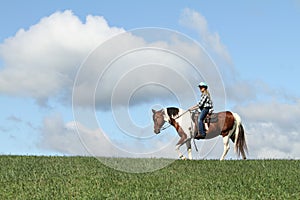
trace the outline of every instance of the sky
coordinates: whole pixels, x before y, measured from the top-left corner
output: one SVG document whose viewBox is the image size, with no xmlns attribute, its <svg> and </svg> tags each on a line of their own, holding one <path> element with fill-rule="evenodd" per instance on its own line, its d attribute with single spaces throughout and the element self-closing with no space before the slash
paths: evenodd
<svg viewBox="0 0 300 200">
<path fill-rule="evenodd" d="M 202 1 L 188 0 L 144 1 L 78 1 L 57 0 L 45 1 L 29 0 L 23 1 L 3 0 L 0 9 L 0 100 L 1 104 L 0 121 L 0 155 L 86 155 L 116 157 L 157 157 L 176 158 L 175 145 L 178 139 L 175 131 L 170 129 L 159 135 L 154 135 L 151 109 L 172 106 L 177 106 L 186 109 L 198 102 L 200 95 L 196 85 L 202 80 L 207 82 L 214 101 L 215 111 L 230 110 L 238 113 L 241 117 L 245 128 L 250 159 L 300 159 L 300 153 L 300 93 L 299 86 L 300 62 L 300 0 L 280 1 Z M 192 151 L 195 158 L 206 158 L 217 159 L 221 156 L 223 148 L 222 137 L 206 141 L 197 141 L 199 152 Z M 232 147 L 227 159 L 236 159 Z"/>
</svg>

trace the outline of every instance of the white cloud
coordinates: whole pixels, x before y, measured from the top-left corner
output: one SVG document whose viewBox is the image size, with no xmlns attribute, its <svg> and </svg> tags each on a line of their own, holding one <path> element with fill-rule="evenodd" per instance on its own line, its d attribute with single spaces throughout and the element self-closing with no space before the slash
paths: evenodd
<svg viewBox="0 0 300 200">
<path fill-rule="evenodd" d="M 69 97 L 73 83 L 74 77 L 78 68 L 82 61 L 92 49 L 114 35 L 125 31 L 120 28 L 110 27 L 103 17 L 95 16 L 86 16 L 86 23 L 82 23 L 78 17 L 74 15 L 70 10 L 62 12 L 57 12 L 48 17 L 41 19 L 40 22 L 32 26 L 27 30 L 20 29 L 13 37 L 6 39 L 4 43 L 0 45 L 0 56 L 4 63 L 4 67 L 0 72 L 0 92 L 17 96 L 25 96 L 34 98 L 40 101 L 46 100 L 54 96 L 59 95 L 67 90 Z"/>
<path fill-rule="evenodd" d="M 222 44 L 219 34 L 216 32 L 210 32 L 208 24 L 206 18 L 202 15 L 200 13 L 188 8 L 187 8 L 183 10 L 179 23 L 182 25 L 197 31 L 199 33 L 201 40 L 205 45 L 205 47 L 209 48 L 210 49 L 215 53 L 228 62 L 231 63 L 231 59 L 229 53 L 226 48 L 224 44 Z"/>
<path fill-rule="evenodd" d="M 260 102 L 250 103 L 244 106 L 238 106 L 236 109 L 241 115 L 246 116 L 248 120 L 255 123 L 256 122 L 267 122 L 274 123 L 275 126 L 279 128 L 285 129 L 285 131 L 288 131 L 299 130 L 298 124 L 298 120 L 300 116 L 300 100 L 297 100 L 299 101 L 289 103 L 287 102 L 270 101 L 266 102 Z"/>
<path fill-rule="evenodd" d="M 96 106 L 100 109 L 107 109 L 111 102 L 111 97 L 115 94 L 117 104 L 126 106 L 128 102 L 128 94 L 134 93 L 137 88 L 144 84 L 158 83 L 168 88 L 175 94 L 190 100 L 189 105 L 196 100 L 196 86 L 200 79 L 211 83 L 211 88 L 215 89 L 216 97 L 224 98 L 224 92 L 221 79 L 214 65 L 204 51 L 196 44 L 179 34 L 168 30 L 137 30 L 127 33 L 121 28 L 110 27 L 102 16 L 87 16 L 85 24 L 70 11 L 55 13 L 42 19 L 27 30 L 20 29 L 14 37 L 6 39 L 4 43 L 0 45 L 0 56 L 4 62 L 4 67 L 0 72 L 0 92 L 11 95 L 31 97 L 41 104 L 45 104 L 48 99 L 55 98 L 62 100 L 70 100 L 75 76 L 81 63 L 83 63 L 83 69 L 80 73 L 75 90 L 79 92 L 75 94 L 75 104 L 86 106 L 92 106 L 94 102 L 94 94 L 96 90 Z M 168 99 L 169 93 L 162 89 L 147 87 L 149 89 L 140 91 L 141 95 L 134 100 L 137 104 L 158 96 L 162 99 Z M 105 71 L 108 63 L 112 64 L 109 69 Z M 95 50 L 84 60 L 93 49 Z M 114 35 L 119 35 L 109 41 Z"/>
<path fill-rule="evenodd" d="M 187 100 L 189 103 L 184 105 L 185 109 L 195 103 L 198 93 L 197 85 L 199 81 L 204 79 L 211 83 L 210 88 L 216 90 L 215 94 L 216 98 L 224 99 L 224 92 L 221 79 L 215 65 L 205 53 L 201 47 L 181 34 L 164 29 L 143 29 L 121 34 L 105 43 L 95 49 L 82 66 L 76 81 L 73 95 L 74 105 L 87 106 L 93 105 L 95 97 L 96 107 L 102 109 L 107 109 L 111 104 L 118 105 L 127 106 L 130 99 L 135 92 L 140 91 L 134 100 L 135 104 L 146 102 L 156 99 L 170 99 L 170 93 L 172 93 L 178 98 L 181 103 Z"/>
<path fill-rule="evenodd" d="M 39 145 L 40 148 L 46 149 L 69 155 L 85 155 L 107 157 L 171 157 L 176 157 L 175 144 L 179 138 L 175 135 L 167 133 L 159 135 L 155 135 L 151 130 L 151 137 L 143 138 L 134 137 L 126 135 L 126 133 L 115 130 L 107 134 L 100 128 L 91 129 L 79 122 L 72 121 L 65 123 L 59 113 L 55 115 L 47 116 L 44 120 L 41 130 L 42 135 Z"/>
<path fill-rule="evenodd" d="M 216 64 L 216 68 L 218 69 L 218 73 L 221 73 L 222 79 L 225 85 L 227 100 L 233 100 L 235 101 L 246 100 L 255 96 L 254 92 L 250 90 L 252 85 L 248 82 L 239 79 L 238 73 L 234 66 L 229 53 L 225 45 L 221 41 L 219 34 L 210 30 L 209 25 L 205 17 L 200 13 L 188 8 L 187 8 L 182 11 L 179 23 L 183 26 L 196 31 L 199 35 L 200 42 L 204 47 L 211 57 Z M 214 94 L 215 90 L 211 93 Z"/>
<path fill-rule="evenodd" d="M 234 110 L 242 116 L 248 138 L 249 152 L 252 158 L 266 158 L 270 159 L 281 158 L 287 158 L 300 159 L 300 128 L 298 125 L 298 120 L 300 117 L 300 99 L 296 103 L 289 103 L 270 102 L 264 103 L 254 102 L 256 103 L 236 107 Z"/>
<path fill-rule="evenodd" d="M 76 131 L 70 128 L 66 125 L 64 123 L 61 116 L 58 113 L 57 115 L 49 116 L 44 119 L 42 128 L 41 129 L 41 142 L 37 145 L 41 148 L 59 152 L 68 155 L 87 155 L 87 152 L 84 147 L 81 143 Z"/>
</svg>

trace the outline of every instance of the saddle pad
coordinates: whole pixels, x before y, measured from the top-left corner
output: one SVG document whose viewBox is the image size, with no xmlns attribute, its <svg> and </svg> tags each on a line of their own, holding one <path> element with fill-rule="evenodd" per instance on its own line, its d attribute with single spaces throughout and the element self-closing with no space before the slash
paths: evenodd
<svg viewBox="0 0 300 200">
<path fill-rule="evenodd" d="M 218 122 L 218 114 L 214 113 L 211 114 L 206 117 L 209 118 L 209 122 L 211 123 L 215 123 Z"/>
<path fill-rule="evenodd" d="M 205 120 L 205 121 L 210 123 L 214 123 L 218 122 L 218 114 L 216 113 L 211 113 L 213 114 L 208 114 Z M 200 113 L 198 112 L 193 112 L 191 117 L 194 123 L 198 123 L 198 118 Z"/>
</svg>

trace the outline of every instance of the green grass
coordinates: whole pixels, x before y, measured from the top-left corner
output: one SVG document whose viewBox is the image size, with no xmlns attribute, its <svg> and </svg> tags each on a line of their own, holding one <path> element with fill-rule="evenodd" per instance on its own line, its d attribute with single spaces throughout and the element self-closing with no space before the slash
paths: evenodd
<svg viewBox="0 0 300 200">
<path fill-rule="evenodd" d="M 176 199 L 294 199 L 300 199 L 300 189 L 299 185 L 300 181 L 300 160 L 249 160 L 245 161 L 233 160 L 224 161 L 210 160 L 184 161 L 178 160 L 164 168 L 153 172 L 143 173 L 127 173 L 115 170 L 105 166 L 95 158 L 89 157 L 51 157 L 29 156 L 0 156 L 0 199 Z M 126 159 L 131 163 L 143 161 L 143 159 Z"/>
</svg>

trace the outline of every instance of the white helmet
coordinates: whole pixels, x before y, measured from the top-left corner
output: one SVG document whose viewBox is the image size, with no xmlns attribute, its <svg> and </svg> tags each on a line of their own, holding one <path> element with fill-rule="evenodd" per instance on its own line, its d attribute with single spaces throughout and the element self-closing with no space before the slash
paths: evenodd
<svg viewBox="0 0 300 200">
<path fill-rule="evenodd" d="M 200 87 L 208 88 L 208 87 L 207 83 L 203 82 L 200 82 L 198 86 L 198 87 L 202 88 Z"/>
</svg>

